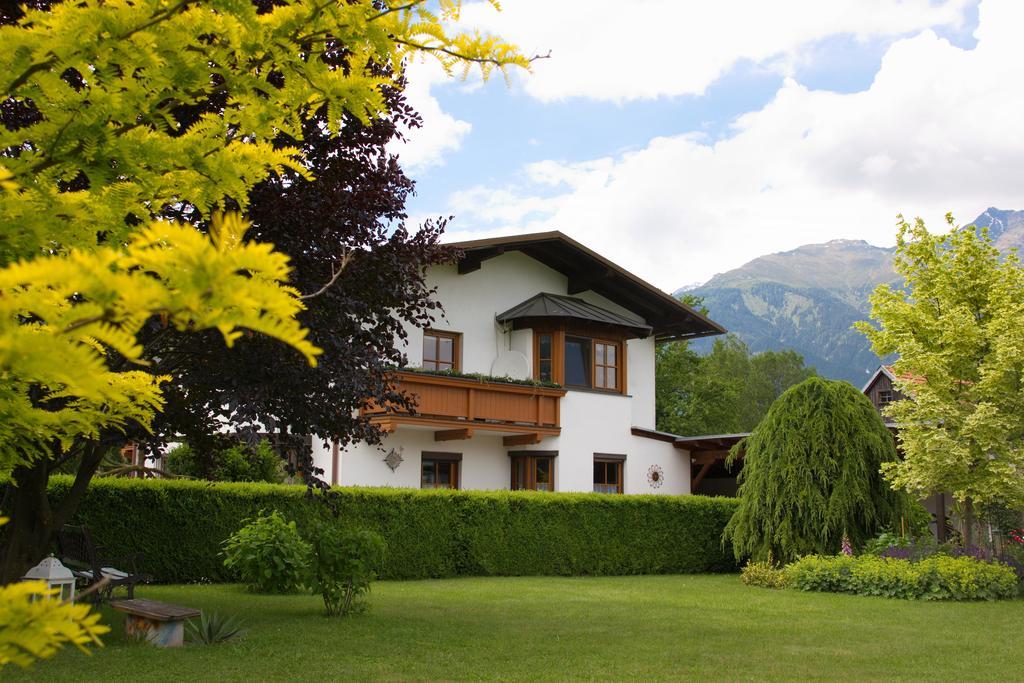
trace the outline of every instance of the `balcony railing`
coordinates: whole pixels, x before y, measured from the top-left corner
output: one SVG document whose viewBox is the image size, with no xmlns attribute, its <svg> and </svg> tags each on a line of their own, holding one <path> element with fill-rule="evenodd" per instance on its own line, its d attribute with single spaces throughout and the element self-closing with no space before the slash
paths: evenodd
<svg viewBox="0 0 1024 683">
<path fill-rule="evenodd" d="M 415 414 L 391 410 L 383 406 L 372 406 L 364 412 L 386 428 L 403 423 L 422 423 L 451 428 L 473 428 L 520 433 L 557 434 L 560 430 L 560 399 L 566 392 L 562 389 L 483 381 L 474 379 L 442 376 L 398 370 L 395 374 L 399 389 L 414 396 L 416 400 Z"/>
</svg>

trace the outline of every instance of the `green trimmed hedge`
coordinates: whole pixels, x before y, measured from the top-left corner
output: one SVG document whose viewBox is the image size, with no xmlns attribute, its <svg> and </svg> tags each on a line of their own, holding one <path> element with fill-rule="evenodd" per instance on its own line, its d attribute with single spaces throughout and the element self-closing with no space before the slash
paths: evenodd
<svg viewBox="0 0 1024 683">
<path fill-rule="evenodd" d="M 938 600 L 989 600 L 1013 598 L 1018 592 L 1016 575 L 1010 567 L 997 562 L 986 562 L 970 557 L 951 557 L 938 555 L 918 561 L 862 555 L 857 557 L 840 555 L 836 556 L 807 556 L 785 567 L 786 583 L 789 587 L 809 591 L 836 592 L 909 599 Z"/>
<path fill-rule="evenodd" d="M 408 579 L 473 575 L 609 575 L 735 571 L 732 549 L 722 544 L 721 532 L 736 508 L 736 499 L 695 496 L 648 496 L 490 491 L 425 491 L 409 489 L 339 488 L 335 502 L 338 523 L 377 531 L 386 539 L 389 548 L 381 578 Z M 145 555 L 141 569 L 162 582 L 234 581 L 220 554 L 223 541 L 240 527 L 242 520 L 264 510 L 278 510 L 304 530 L 317 518 L 333 518 L 323 502 L 308 497 L 305 487 L 265 484 L 107 478 L 94 480 L 74 520 L 87 526 L 112 556 L 138 551 Z M 52 498 L 60 498 L 70 485 L 70 478 L 56 477 L 50 482 Z"/>
</svg>

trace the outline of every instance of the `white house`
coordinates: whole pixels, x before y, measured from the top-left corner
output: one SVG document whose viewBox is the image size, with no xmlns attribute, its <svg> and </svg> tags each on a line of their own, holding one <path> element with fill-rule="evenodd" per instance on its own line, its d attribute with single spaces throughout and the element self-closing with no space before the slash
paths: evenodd
<svg viewBox="0 0 1024 683">
<path fill-rule="evenodd" d="M 401 387 L 418 398 L 416 414 L 389 411 L 384 405 L 367 412 L 387 434 L 382 445 L 357 444 L 344 451 L 314 441 L 314 460 L 332 483 L 347 485 L 475 489 L 520 489 L 685 494 L 691 491 L 691 456 L 672 436 L 655 432 L 655 342 L 722 334 L 724 329 L 680 302 L 561 233 L 549 232 L 458 243 L 464 255 L 457 264 L 432 267 L 426 275 L 445 311 L 429 329 L 409 328 L 406 342 L 410 368 L 396 373 Z M 474 374 L 506 381 L 459 377 Z"/>
</svg>

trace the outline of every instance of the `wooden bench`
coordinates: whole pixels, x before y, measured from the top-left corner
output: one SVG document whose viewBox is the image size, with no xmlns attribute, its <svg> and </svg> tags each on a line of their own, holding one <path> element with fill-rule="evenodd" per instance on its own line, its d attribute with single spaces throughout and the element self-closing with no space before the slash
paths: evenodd
<svg viewBox="0 0 1024 683">
<path fill-rule="evenodd" d="M 127 614 L 125 626 L 127 635 L 140 637 L 159 647 L 180 647 L 184 640 L 184 619 L 201 616 L 201 611 L 190 608 L 146 599 L 129 599 L 110 602 L 111 607 Z"/>
</svg>

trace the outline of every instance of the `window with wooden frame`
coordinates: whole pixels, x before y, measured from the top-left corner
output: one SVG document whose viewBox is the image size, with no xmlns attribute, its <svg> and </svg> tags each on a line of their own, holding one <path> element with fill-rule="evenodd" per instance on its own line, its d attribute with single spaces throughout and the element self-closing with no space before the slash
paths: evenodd
<svg viewBox="0 0 1024 683">
<path fill-rule="evenodd" d="M 421 458 L 421 489 L 459 489 L 459 471 L 462 454 L 456 453 L 447 453 L 429 452 L 423 451 Z"/>
<path fill-rule="evenodd" d="M 535 355 L 536 361 L 536 379 L 545 382 L 554 382 L 554 342 L 554 335 L 550 333 L 540 333 L 536 335 Z"/>
<path fill-rule="evenodd" d="M 423 354 L 422 367 L 427 370 L 446 371 L 460 371 L 460 334 L 427 329 L 423 334 Z"/>
<path fill-rule="evenodd" d="M 592 336 L 571 334 L 561 330 L 539 330 L 534 333 L 534 376 L 536 380 L 556 382 L 570 388 L 593 389 L 625 394 L 626 382 L 626 368 L 625 341 Z"/>
<path fill-rule="evenodd" d="M 625 455 L 602 454 L 594 453 L 594 492 L 603 493 L 619 494 L 623 493 L 623 481 Z"/>
<path fill-rule="evenodd" d="M 878 393 L 878 404 L 880 408 L 886 406 L 893 401 L 893 391 L 889 390 L 880 390 Z"/>
<path fill-rule="evenodd" d="M 593 386 L 598 389 L 619 390 L 621 373 L 620 372 L 621 355 L 619 351 L 620 343 L 603 340 L 594 340 L 594 379 Z"/>
<path fill-rule="evenodd" d="M 558 452 L 543 451 L 545 452 L 528 452 L 510 453 L 511 461 L 511 490 L 554 491 L 554 459 Z"/>
<path fill-rule="evenodd" d="M 588 388 L 592 387 L 592 373 L 593 341 L 589 338 L 570 336 L 566 336 L 564 347 L 564 385 Z"/>
</svg>

